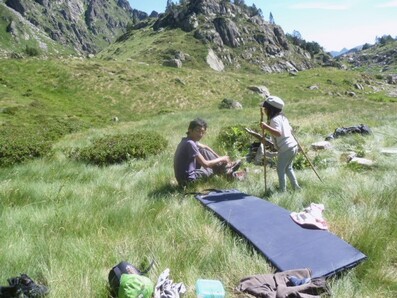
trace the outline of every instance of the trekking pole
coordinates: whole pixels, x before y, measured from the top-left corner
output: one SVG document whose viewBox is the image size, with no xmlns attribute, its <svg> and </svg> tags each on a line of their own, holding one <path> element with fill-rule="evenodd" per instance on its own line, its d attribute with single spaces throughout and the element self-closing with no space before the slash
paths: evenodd
<svg viewBox="0 0 397 298">
<path fill-rule="evenodd" d="M 304 151 L 298 140 L 294 134 L 292 132 L 292 134 L 296 141 L 298 145 L 298 147 L 303 154 L 306 159 L 310 165 L 312 169 L 321 182 L 323 182 L 316 170 L 314 166 Z"/>
<path fill-rule="evenodd" d="M 267 189 L 267 173 L 266 166 L 267 162 L 266 157 L 266 149 L 265 130 L 262 126 L 261 124 L 263 121 L 264 109 L 262 106 L 260 109 L 261 116 L 260 125 L 262 129 L 262 137 L 263 153 L 264 157 L 263 161 L 264 171 L 264 176 L 265 192 Z"/>
</svg>

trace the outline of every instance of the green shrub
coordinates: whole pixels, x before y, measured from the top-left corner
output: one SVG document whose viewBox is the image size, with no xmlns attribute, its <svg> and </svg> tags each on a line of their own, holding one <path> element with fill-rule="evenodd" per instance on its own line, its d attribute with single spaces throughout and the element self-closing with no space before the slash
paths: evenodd
<svg viewBox="0 0 397 298">
<path fill-rule="evenodd" d="M 14 59 L 22 59 L 23 57 L 20 53 L 12 52 L 10 55 L 11 58 Z"/>
<path fill-rule="evenodd" d="M 318 169 L 324 169 L 328 168 L 332 166 L 336 166 L 337 162 L 334 158 L 321 155 L 317 155 L 313 158 L 312 162 L 313 166 Z M 308 165 L 309 166 L 310 166 L 309 162 Z"/>
<path fill-rule="evenodd" d="M 109 136 L 97 139 L 93 142 L 91 146 L 80 149 L 82 150 L 77 150 L 74 154 L 75 159 L 102 166 L 124 162 L 132 158 L 146 158 L 147 156 L 157 154 L 164 150 L 168 144 L 167 140 L 159 134 L 154 132 L 140 132 L 131 134 Z"/>
<path fill-rule="evenodd" d="M 44 157 L 50 152 L 52 144 L 63 136 L 70 133 L 75 132 L 84 128 L 81 122 L 77 120 L 52 118 L 41 116 L 37 116 L 36 121 L 41 124 L 25 124 L 24 126 L 16 127 L 11 126 L 6 129 L 0 130 L 0 166 L 10 166 L 24 162 L 36 158 Z"/>
<path fill-rule="evenodd" d="M 391 102 L 397 102 L 397 99 L 385 94 L 377 93 L 375 94 L 370 94 L 368 95 L 368 99 L 375 102 L 382 102 L 386 103 Z"/>
<path fill-rule="evenodd" d="M 239 155 L 244 155 L 248 154 L 249 149 L 251 142 L 252 144 L 251 136 L 245 131 L 244 126 L 240 125 L 231 126 L 222 128 L 217 138 L 217 142 L 221 148 L 225 150 L 230 156 L 235 157 Z"/>
<path fill-rule="evenodd" d="M 17 134 L 4 136 L 0 137 L 0 167 L 11 166 L 15 164 L 21 163 L 36 158 L 45 156 L 51 149 L 51 142 L 48 141 L 41 137 L 36 134 L 22 133 L 24 134 Z"/>
<path fill-rule="evenodd" d="M 310 165 L 306 158 L 302 153 L 298 153 L 295 158 L 293 162 L 293 168 L 298 170 L 302 170 L 310 166 Z"/>
<path fill-rule="evenodd" d="M 26 46 L 25 51 L 26 54 L 31 57 L 35 57 L 40 55 L 40 53 L 39 49 L 38 49 L 34 47 Z"/>
<path fill-rule="evenodd" d="M 2 109 L 2 113 L 10 115 L 15 115 L 17 113 L 18 109 L 19 108 L 15 106 L 13 107 L 6 107 Z"/>
</svg>

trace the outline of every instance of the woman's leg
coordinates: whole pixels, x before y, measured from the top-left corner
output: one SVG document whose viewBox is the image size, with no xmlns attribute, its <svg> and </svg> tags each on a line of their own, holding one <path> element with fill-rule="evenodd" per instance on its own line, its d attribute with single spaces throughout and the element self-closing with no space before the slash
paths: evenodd
<svg viewBox="0 0 397 298">
<path fill-rule="evenodd" d="M 290 163 L 289 164 L 286 169 L 286 174 L 290 181 L 292 186 L 295 190 L 299 190 L 300 188 L 295 174 L 293 168 L 293 160 L 298 152 L 298 148 L 296 147 L 292 149 L 293 155 L 293 156 Z"/>
<path fill-rule="evenodd" d="M 285 176 L 287 175 L 294 189 L 298 189 L 300 188 L 297 182 L 292 166 L 293 160 L 297 152 L 297 148 L 296 147 L 294 148 L 278 154 L 277 171 L 278 176 L 279 180 L 279 187 L 280 191 L 285 191 L 286 189 L 286 181 Z"/>
<path fill-rule="evenodd" d="M 286 168 L 288 164 L 288 159 L 285 152 L 278 154 L 277 165 L 277 171 L 279 183 L 279 189 L 282 193 L 283 192 L 286 190 L 286 183 L 285 178 Z"/>
</svg>

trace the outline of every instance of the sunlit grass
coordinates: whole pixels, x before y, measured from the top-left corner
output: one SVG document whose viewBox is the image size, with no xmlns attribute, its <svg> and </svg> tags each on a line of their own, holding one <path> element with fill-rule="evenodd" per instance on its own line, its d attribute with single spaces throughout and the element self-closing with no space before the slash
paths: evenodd
<svg viewBox="0 0 397 298">
<path fill-rule="evenodd" d="M 351 87 L 346 83 L 360 80 L 360 74 L 327 69 L 302 72 L 296 77 L 280 74 L 273 75 L 237 73 L 215 73 L 211 71 L 185 68 L 177 70 L 130 61 L 126 62 L 76 61 L 11 61 L 0 61 L 0 69 L 3 75 L 0 87 L 1 109 L 18 106 L 15 114 L 0 113 L 0 119 L 5 129 L 9 125 L 33 125 L 48 116 L 65 119 L 80 119 L 90 128 L 67 135 L 55 142 L 48 157 L 12 167 L 0 169 L 0 224 L 2 228 L 0 247 L 1 279 L 4 285 L 7 278 L 24 272 L 50 287 L 52 297 L 106 297 L 107 275 L 111 267 L 123 259 L 138 265 L 154 259 L 157 263 L 148 276 L 154 281 L 165 268 L 170 268 L 173 281 L 184 282 L 188 288 L 188 297 L 194 297 L 194 283 L 199 278 L 221 279 L 230 298 L 240 279 L 249 275 L 274 272 L 263 256 L 187 193 L 213 188 L 226 189 L 234 188 L 268 200 L 291 211 L 300 211 L 312 202 L 325 204 L 324 215 L 330 226 L 330 231 L 351 244 L 368 256 L 367 261 L 328 282 L 335 297 L 392 297 L 397 293 L 396 210 L 397 189 L 395 182 L 397 163 L 395 156 L 382 154 L 381 148 L 397 148 L 397 108 L 394 102 L 374 102 L 361 92 L 354 99 L 343 94 Z M 174 149 L 185 134 L 190 120 L 200 116 L 208 121 L 209 127 L 203 142 L 221 150 L 216 142 L 217 135 L 228 125 L 258 126 L 260 97 L 248 89 L 249 85 L 266 85 L 272 94 L 281 96 L 286 102 L 285 112 L 295 130 L 298 139 L 310 159 L 315 161 L 322 183 L 309 166 L 296 172 L 303 191 L 281 193 L 275 192 L 278 182 L 275 168 L 267 168 L 267 184 L 265 189 L 263 167 L 245 163 L 249 177 L 243 182 L 230 181 L 217 177 L 210 181 L 202 182 L 183 190 L 176 185 L 172 169 Z M 102 168 L 69 160 L 67 152 L 90 145 L 93 140 L 107 135 L 132 133 L 139 131 L 157 131 L 168 139 L 168 147 L 158 155 L 143 160 L 133 159 L 121 164 Z M 333 140 L 331 150 L 314 151 L 310 144 L 323 140 L 338 127 L 362 124 L 368 125 L 374 133 L 369 136 L 350 136 Z M 343 156 L 350 151 L 359 152 L 376 163 L 372 168 L 349 167 Z M 243 105 L 243 110 L 219 110 L 218 105 L 225 97 L 239 100 Z M 321 89 L 314 92 L 306 87 L 317 83 Z M 118 122 L 112 121 L 113 116 L 120 118 Z"/>
</svg>

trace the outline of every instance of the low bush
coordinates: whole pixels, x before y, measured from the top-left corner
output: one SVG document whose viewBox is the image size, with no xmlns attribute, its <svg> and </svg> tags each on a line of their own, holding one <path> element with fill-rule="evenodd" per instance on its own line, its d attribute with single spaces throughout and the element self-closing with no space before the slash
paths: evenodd
<svg viewBox="0 0 397 298">
<path fill-rule="evenodd" d="M 382 102 L 386 103 L 391 102 L 397 102 L 397 99 L 388 95 L 379 93 L 375 93 L 377 94 L 372 94 L 368 95 L 368 99 L 375 102 Z"/>
<path fill-rule="evenodd" d="M 6 107 L 2 109 L 2 113 L 10 115 L 15 115 L 18 110 L 18 107 L 14 106 L 15 107 Z"/>
<path fill-rule="evenodd" d="M 221 148 L 225 150 L 230 156 L 235 157 L 240 155 L 244 155 L 248 154 L 249 148 L 252 142 L 252 137 L 245 131 L 245 127 L 241 125 L 233 125 L 235 126 L 230 126 L 222 128 L 217 138 L 217 142 Z"/>
<path fill-rule="evenodd" d="M 0 167 L 10 166 L 40 157 L 44 156 L 50 151 L 51 147 L 51 142 L 46 140 L 43 138 L 34 134 L 22 133 L 24 134 L 17 134 L 4 136 L 0 137 Z"/>
<path fill-rule="evenodd" d="M 39 56 L 40 55 L 40 51 L 39 49 L 34 47 L 26 46 L 25 51 L 26 54 L 31 57 Z"/>
<path fill-rule="evenodd" d="M 298 170 L 302 170 L 310 166 L 310 165 L 306 158 L 302 153 L 298 153 L 295 158 L 293 162 L 293 168 Z"/>
<path fill-rule="evenodd" d="M 77 120 L 63 119 L 38 116 L 37 115 L 36 120 L 38 124 L 27 124 L 23 126 L 10 126 L 6 129 L 0 130 L 0 167 L 10 166 L 34 159 L 46 156 L 50 151 L 53 143 L 65 135 L 85 128 L 84 124 Z"/>
<path fill-rule="evenodd" d="M 132 158 L 146 158 L 147 156 L 157 154 L 164 150 L 168 144 L 167 140 L 162 136 L 155 132 L 136 132 L 138 133 L 109 136 L 97 139 L 92 144 L 92 145 L 81 149 L 74 152 L 72 157 L 78 160 L 101 166 L 125 162 Z"/>
</svg>

